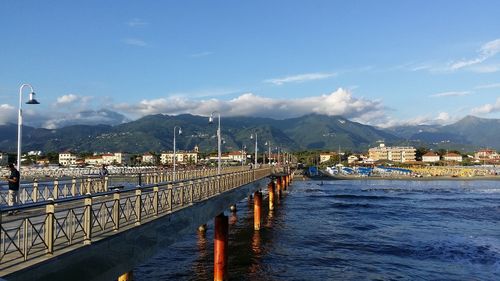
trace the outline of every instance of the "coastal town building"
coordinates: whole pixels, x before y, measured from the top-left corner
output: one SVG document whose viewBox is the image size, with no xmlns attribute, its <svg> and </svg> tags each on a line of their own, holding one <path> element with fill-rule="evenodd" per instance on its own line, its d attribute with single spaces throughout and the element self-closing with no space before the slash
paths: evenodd
<svg viewBox="0 0 500 281">
<path fill-rule="evenodd" d="M 348 164 L 353 164 L 359 161 L 359 158 L 358 157 L 354 155 L 350 155 L 347 159 L 348 160 Z"/>
<path fill-rule="evenodd" d="M 148 164 L 155 165 L 157 161 L 156 160 L 156 156 L 148 152 L 142 155 L 141 163 L 146 164 Z"/>
<path fill-rule="evenodd" d="M 429 152 L 428 152 L 422 156 L 422 162 L 432 163 L 440 161 L 440 156 L 436 153 L 431 151 Z"/>
<path fill-rule="evenodd" d="M 228 152 L 227 157 L 232 161 L 234 161 L 241 162 L 246 160 L 246 152 L 240 151 L 239 151 Z"/>
<path fill-rule="evenodd" d="M 326 153 L 320 153 L 320 163 L 326 162 L 330 160 L 335 156 L 337 156 L 337 153 L 333 152 L 328 152 Z"/>
<path fill-rule="evenodd" d="M 197 164 L 199 159 L 199 149 L 196 145 L 192 151 L 184 151 L 180 150 L 176 151 L 175 155 L 176 157 L 176 163 L 181 164 Z M 167 151 L 169 152 L 165 152 L 161 153 L 160 158 L 160 162 L 165 165 L 168 164 L 173 164 L 173 159 L 174 155 L 173 151 Z"/>
<path fill-rule="evenodd" d="M 65 166 L 76 165 L 77 155 L 69 151 L 64 151 L 66 152 L 59 153 L 59 159 L 58 163 L 63 166 Z"/>
<path fill-rule="evenodd" d="M 479 162 L 484 162 L 493 163 L 500 162 L 500 155 L 497 151 L 490 149 L 484 149 L 477 151 L 474 155 L 474 159 L 478 161 Z"/>
<path fill-rule="evenodd" d="M 3 166 L 7 165 L 8 163 L 9 157 L 7 153 L 1 153 L 0 151 L 0 165 Z"/>
<path fill-rule="evenodd" d="M 103 164 L 105 164 L 104 163 L 102 155 L 96 155 L 94 156 L 90 156 L 85 158 L 85 164 L 93 166 L 99 166 Z"/>
<path fill-rule="evenodd" d="M 111 153 L 103 154 L 102 157 L 103 164 L 112 165 L 116 164 L 121 165 L 129 165 L 131 162 L 131 157 L 132 156 L 127 153 L 119 152 L 115 153 Z"/>
<path fill-rule="evenodd" d="M 376 161 L 382 160 L 386 160 L 391 161 L 404 163 L 407 162 L 415 161 L 415 155 L 416 149 L 413 147 L 387 147 L 383 144 L 380 144 L 379 147 L 369 148 L 369 158 L 370 158 Z"/>
<path fill-rule="evenodd" d="M 461 155 L 454 153 L 450 153 L 452 152 L 448 153 L 443 156 L 443 160 L 446 161 L 451 161 L 462 162 L 463 159 Z"/>
</svg>

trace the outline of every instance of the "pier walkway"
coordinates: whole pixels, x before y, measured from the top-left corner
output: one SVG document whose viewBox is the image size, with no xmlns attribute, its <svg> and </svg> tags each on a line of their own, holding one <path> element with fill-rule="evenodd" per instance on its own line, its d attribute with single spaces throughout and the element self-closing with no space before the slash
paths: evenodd
<svg viewBox="0 0 500 281">
<path fill-rule="evenodd" d="M 92 194 L 75 194 L 65 198 L 51 199 L 2 209 L 0 219 L 0 278 L 11 280 L 112 280 L 120 274 L 129 270 L 139 262 L 144 261 L 161 248 L 175 241 L 177 236 L 192 230 L 196 226 L 202 225 L 232 205 L 268 185 L 269 177 L 278 178 L 278 182 L 285 182 L 288 173 L 275 174 L 270 167 L 260 169 L 228 171 L 220 175 L 196 173 L 182 180 L 161 182 L 161 176 L 141 186 L 125 189 L 108 191 L 104 189 Z M 8 215 L 8 211 L 16 211 L 14 215 Z"/>
</svg>

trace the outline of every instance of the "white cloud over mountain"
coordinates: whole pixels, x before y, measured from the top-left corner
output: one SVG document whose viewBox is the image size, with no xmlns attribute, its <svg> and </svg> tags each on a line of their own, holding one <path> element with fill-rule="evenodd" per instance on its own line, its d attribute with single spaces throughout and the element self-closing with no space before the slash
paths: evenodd
<svg viewBox="0 0 500 281">
<path fill-rule="evenodd" d="M 314 113 L 329 115 L 340 115 L 368 123 L 374 122 L 373 118 L 379 119 L 384 117 L 384 107 L 381 101 L 354 97 L 350 91 L 341 88 L 329 94 L 316 96 L 292 99 L 271 98 L 259 96 L 252 93 L 245 93 L 233 99 L 229 100 L 210 99 L 206 100 L 189 100 L 188 98 L 180 97 L 163 98 L 151 100 L 144 100 L 139 103 L 134 105 L 128 104 L 122 104 L 115 106 L 115 110 L 122 111 L 135 116 L 140 116 L 152 114 L 173 114 L 188 113 L 200 115 L 207 115 L 216 110 L 223 113 L 224 116 L 258 116 L 276 118 L 281 119 L 301 116 L 305 114 Z"/>
</svg>

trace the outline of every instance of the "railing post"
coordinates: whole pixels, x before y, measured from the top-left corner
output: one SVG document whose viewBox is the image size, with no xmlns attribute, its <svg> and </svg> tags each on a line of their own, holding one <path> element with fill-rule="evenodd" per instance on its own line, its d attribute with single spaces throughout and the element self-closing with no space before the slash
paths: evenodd
<svg viewBox="0 0 500 281">
<path fill-rule="evenodd" d="M 216 188 L 217 186 L 216 190 L 217 188 L 217 193 L 221 193 L 221 176 L 219 175 L 217 175 Z"/>
<path fill-rule="evenodd" d="M 103 189 L 102 191 L 104 192 L 108 190 L 109 181 L 109 177 L 107 176 L 105 176 L 103 184 Z"/>
<path fill-rule="evenodd" d="M 54 199 L 58 199 L 59 195 L 59 182 L 57 178 L 54 181 L 53 187 L 53 191 L 52 194 Z"/>
<path fill-rule="evenodd" d="M 168 201 L 169 199 L 170 212 L 172 212 L 173 208 L 173 201 L 174 203 L 173 196 L 173 186 L 172 184 L 168 184 L 167 186 L 168 190 L 168 197 L 169 195 Z"/>
<path fill-rule="evenodd" d="M 87 193 L 87 197 L 84 200 L 84 206 L 85 204 L 84 211 L 84 245 L 89 245 L 91 244 L 92 234 L 92 230 L 93 218 L 92 213 L 93 215 L 92 206 L 92 198 L 90 193 Z"/>
<path fill-rule="evenodd" d="M 183 206 L 184 204 L 184 185 L 183 183 L 179 183 L 180 193 L 180 206 Z"/>
<path fill-rule="evenodd" d="M 26 218 L 24 220 L 24 234 L 23 245 L 24 261 L 27 261 L 28 258 L 29 246 L 32 242 L 30 241 L 28 241 L 28 224 L 29 220 L 30 219 Z M 0 222 L 1 224 L 1 219 Z"/>
<path fill-rule="evenodd" d="M 71 194 L 73 197 L 76 196 L 76 178 L 74 177 L 72 178 L 71 187 Z"/>
<path fill-rule="evenodd" d="M 90 177 L 88 177 L 87 180 L 86 185 L 86 189 L 85 194 L 92 194 L 91 185 L 91 181 L 92 181 Z"/>
<path fill-rule="evenodd" d="M 142 197 L 141 199 L 142 191 L 139 189 L 137 189 L 135 193 L 136 197 L 135 211 L 136 215 L 136 220 L 135 225 L 139 225 L 141 224 L 142 212 Z"/>
<path fill-rule="evenodd" d="M 190 201 L 193 205 L 194 203 L 194 184 L 193 180 L 191 180 L 189 181 L 190 189 L 190 193 L 191 197 L 190 195 L 191 199 L 190 200 L 192 201 Z"/>
<path fill-rule="evenodd" d="M 115 189 L 115 191 L 113 195 L 114 204 L 113 207 L 112 212 L 114 224 L 114 229 L 115 231 L 119 230 L 120 226 L 120 193 L 119 189 Z"/>
<path fill-rule="evenodd" d="M 33 202 L 37 202 L 38 200 L 39 190 L 39 186 L 38 181 L 36 178 L 33 183 L 33 185 L 32 198 Z"/>
<path fill-rule="evenodd" d="M 54 199 L 50 198 L 49 197 L 49 201 L 46 206 L 46 210 L 45 231 L 45 242 L 47 246 L 46 254 L 53 254 L 54 248 L 54 237 L 55 215 L 55 210 Z M 29 239 L 26 237 L 24 237 L 24 239 Z"/>
<path fill-rule="evenodd" d="M 154 186 L 153 189 L 154 194 L 153 197 L 153 207 L 155 212 L 155 216 L 158 216 L 159 212 L 159 188 L 158 186 Z"/>
</svg>

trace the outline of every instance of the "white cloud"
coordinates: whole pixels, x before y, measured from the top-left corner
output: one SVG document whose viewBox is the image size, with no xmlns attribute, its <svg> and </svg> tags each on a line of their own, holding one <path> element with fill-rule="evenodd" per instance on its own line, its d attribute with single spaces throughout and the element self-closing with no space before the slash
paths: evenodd
<svg viewBox="0 0 500 281">
<path fill-rule="evenodd" d="M 8 104 L 0 104 L 0 124 L 13 123 L 17 123 L 17 112 L 16 108 Z"/>
<path fill-rule="evenodd" d="M 139 18 L 135 18 L 126 23 L 131 27 L 139 27 L 148 25 L 149 23 Z"/>
<path fill-rule="evenodd" d="M 496 39 L 483 44 L 478 51 L 478 57 L 471 59 L 464 59 L 459 61 L 453 62 L 449 64 L 449 69 L 453 71 L 453 70 L 457 70 L 463 68 L 479 64 L 494 56 L 500 52 L 500 39 Z"/>
<path fill-rule="evenodd" d="M 282 85 L 286 83 L 300 83 L 315 80 L 319 80 L 326 79 L 331 77 L 335 77 L 338 73 L 305 73 L 307 74 L 302 74 L 284 77 L 282 78 L 277 78 L 264 80 L 265 83 L 271 83 L 277 85 Z"/>
<path fill-rule="evenodd" d="M 163 114 L 174 114 L 188 113 L 200 115 L 208 115 L 215 110 L 222 112 L 222 116 L 260 116 L 281 119 L 300 116 L 312 113 L 331 115 L 342 115 L 347 118 L 358 120 L 367 123 L 373 123 L 381 119 L 385 118 L 384 107 L 380 101 L 353 97 L 352 92 L 340 88 L 333 93 L 317 96 L 293 99 L 276 99 L 259 96 L 252 93 L 245 93 L 233 99 L 229 100 L 207 99 L 209 100 L 189 100 L 183 97 L 173 97 L 150 100 L 144 100 L 137 104 L 132 105 L 128 104 L 122 104 L 114 106 L 116 110 L 123 111 L 135 116 L 139 116 L 162 113 Z"/>
<path fill-rule="evenodd" d="M 472 94 L 472 92 L 468 91 L 451 91 L 447 92 L 443 92 L 434 94 L 429 96 L 430 97 L 438 98 L 439 97 L 451 97 L 464 96 Z"/>
<path fill-rule="evenodd" d="M 385 128 L 397 126 L 405 126 L 428 125 L 443 125 L 452 123 L 458 120 L 460 118 L 451 116 L 446 112 L 439 112 L 436 116 L 432 115 L 423 115 L 408 119 L 404 120 L 400 119 L 388 118 L 388 121 L 382 124 L 379 124 L 380 127 Z"/>
<path fill-rule="evenodd" d="M 69 94 L 58 97 L 56 101 L 55 106 L 74 106 L 83 107 L 87 106 L 88 102 L 94 97 L 88 96 L 81 96 L 73 94 Z"/>
<path fill-rule="evenodd" d="M 206 51 L 202 52 L 196 53 L 189 55 L 191 58 L 198 58 L 208 56 L 213 54 L 214 53 L 209 51 Z"/>
<path fill-rule="evenodd" d="M 128 45 L 136 46 L 140 47 L 144 47 L 148 46 L 148 43 L 140 39 L 134 38 L 126 38 L 128 39 L 124 39 L 123 42 L 124 43 Z"/>
<path fill-rule="evenodd" d="M 472 113 L 477 114 L 487 114 L 496 112 L 500 112 L 500 98 L 497 98 L 496 102 L 493 104 L 486 104 L 482 106 L 478 107 L 472 109 Z"/>
<path fill-rule="evenodd" d="M 487 89 L 500 88 L 500 83 L 491 83 L 493 84 L 489 84 L 479 85 L 474 88 L 478 89 Z"/>
<path fill-rule="evenodd" d="M 130 121 L 130 120 L 123 115 L 119 113 L 109 110 L 103 109 L 98 110 L 87 110 L 81 111 L 74 113 L 66 113 L 58 112 L 54 113 L 41 123 L 40 126 L 49 129 L 53 129 L 66 126 L 73 125 L 97 125 L 101 124 L 110 125 L 115 125 Z"/>
</svg>

